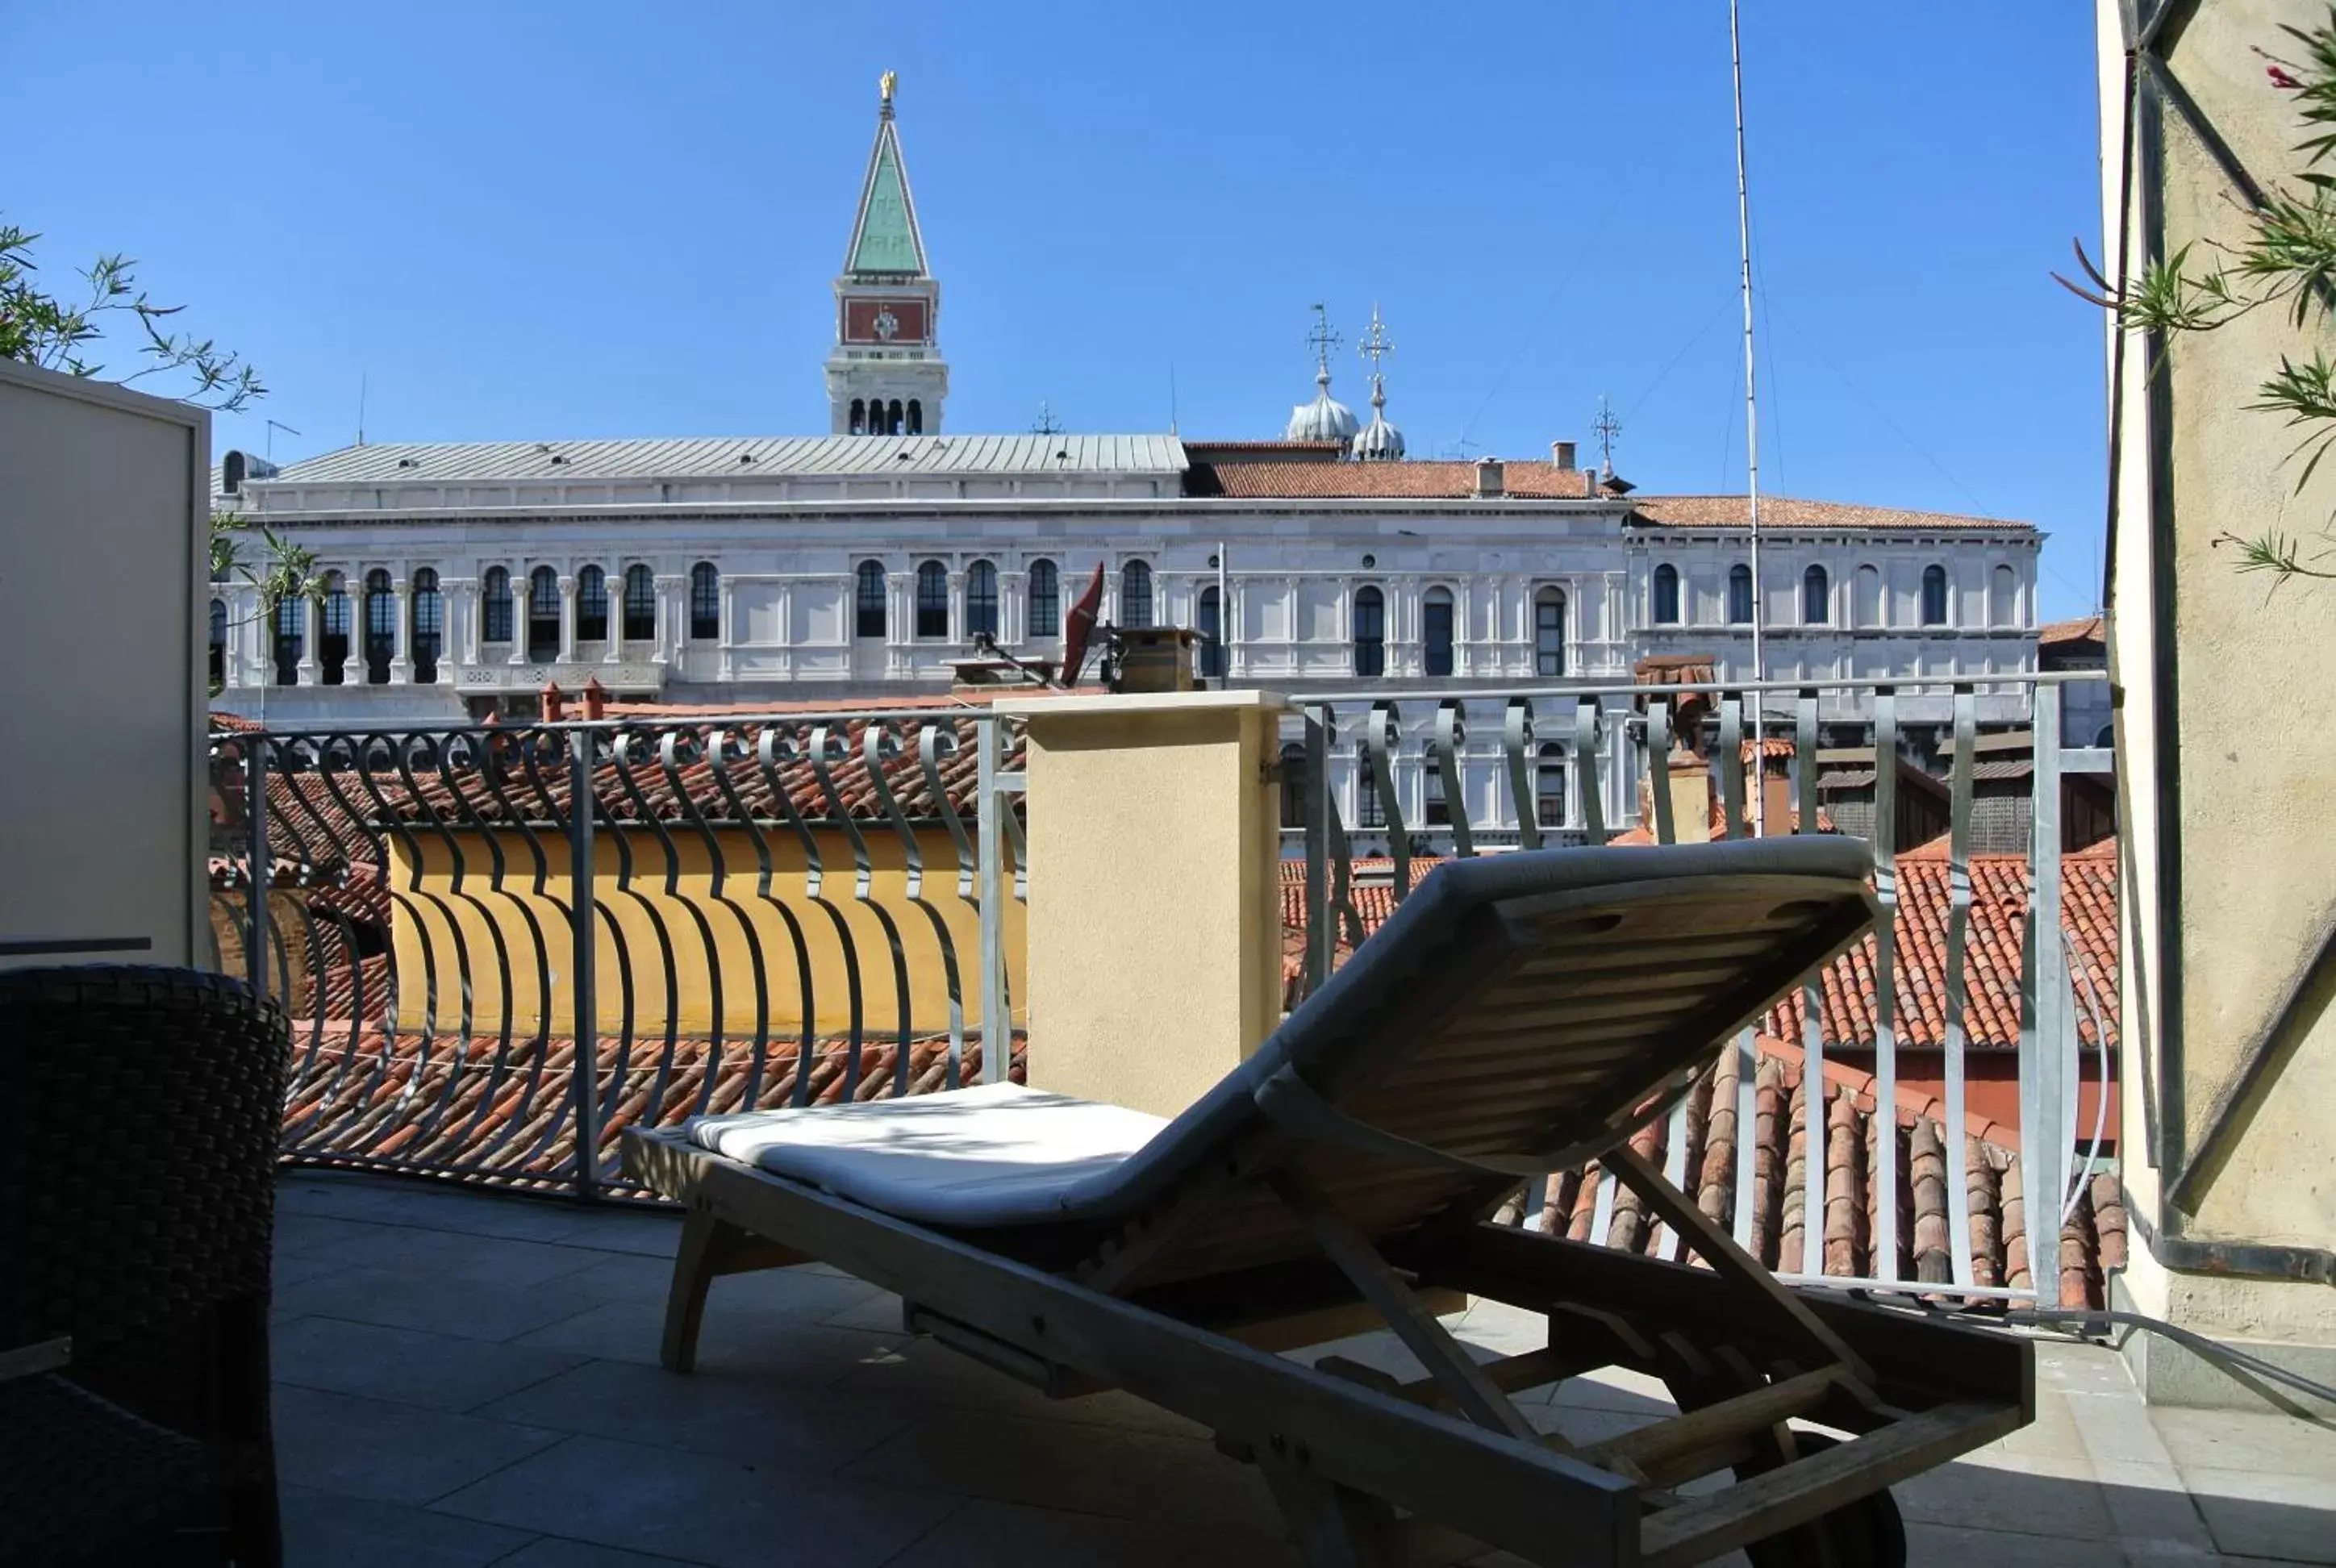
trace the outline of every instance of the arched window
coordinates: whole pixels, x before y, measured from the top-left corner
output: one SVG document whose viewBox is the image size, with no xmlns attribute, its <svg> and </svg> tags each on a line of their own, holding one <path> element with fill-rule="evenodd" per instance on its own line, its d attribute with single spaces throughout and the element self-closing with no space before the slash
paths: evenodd
<svg viewBox="0 0 2336 1568">
<path fill-rule="evenodd" d="M 389 572 L 377 568 L 366 575 L 365 653 L 368 684 L 387 684 L 395 644 L 395 609 Z"/>
<path fill-rule="evenodd" d="M 1813 564 L 1806 569 L 1803 580 L 1802 610 L 1804 624 L 1818 626 L 1830 624 L 1831 617 L 1828 576 L 1824 566 Z"/>
<path fill-rule="evenodd" d="M 1533 605 L 1534 667 L 1536 676 L 1553 677 L 1564 674 L 1566 599 L 1562 589 L 1544 587 L 1536 593 Z"/>
<path fill-rule="evenodd" d="M 1358 739 L 1355 749 L 1356 803 L 1355 820 L 1358 829 L 1381 829 L 1387 824 L 1384 803 L 1378 792 L 1368 740 Z"/>
<path fill-rule="evenodd" d="M 977 560 L 968 567 L 966 580 L 965 633 L 968 640 L 983 634 L 995 638 L 998 629 L 998 603 L 997 573 L 994 565 L 987 560 Z"/>
<path fill-rule="evenodd" d="M 1422 606 L 1422 628 L 1424 672 L 1428 677 L 1450 677 L 1454 670 L 1455 599 L 1449 589 L 1439 587 L 1428 589 Z"/>
<path fill-rule="evenodd" d="M 556 570 L 548 565 L 537 567 L 530 575 L 527 616 L 527 658 L 541 663 L 559 657 L 560 605 Z"/>
<path fill-rule="evenodd" d="M 434 682 L 443 648 L 443 610 L 438 575 L 433 569 L 423 568 L 416 571 L 414 580 L 410 634 L 414 681 L 421 683 Z"/>
<path fill-rule="evenodd" d="M 1203 678 L 1222 678 L 1226 671 L 1226 652 L 1222 637 L 1222 599 L 1219 589 L 1212 585 L 1202 589 L 1198 599 L 1195 628 L 1200 637 L 1199 672 Z"/>
<path fill-rule="evenodd" d="M 2011 628 L 2020 624 L 2018 576 L 2013 568 L 2007 564 L 1998 564 L 1991 571 L 1990 597 L 1990 624 L 1999 628 Z"/>
<path fill-rule="evenodd" d="M 338 570 L 326 575 L 317 651 L 321 684 L 336 685 L 345 684 L 346 664 L 349 655 L 352 623 L 351 605 L 344 576 Z"/>
<path fill-rule="evenodd" d="M 887 433 L 897 435 L 902 433 L 904 425 L 904 411 L 901 400 L 894 399 L 890 404 L 887 417 Z"/>
<path fill-rule="evenodd" d="M 1680 605 L 1679 579 L 1677 568 L 1668 563 L 1657 566 L 1653 580 L 1653 620 L 1658 625 L 1677 625 L 1680 618 Z"/>
<path fill-rule="evenodd" d="M 1383 592 L 1376 586 L 1366 586 L 1356 591 L 1352 612 L 1353 672 L 1357 677 L 1378 677 L 1385 673 L 1385 604 Z"/>
<path fill-rule="evenodd" d="M 306 599 L 291 595 L 278 601 L 273 618 L 273 651 L 277 685 L 292 686 L 297 683 L 297 667 L 301 657 L 307 606 Z"/>
<path fill-rule="evenodd" d="M 485 574 L 482 595 L 482 640 L 488 643 L 510 643 L 513 638 L 513 605 L 510 574 L 506 569 L 498 566 L 490 569 Z"/>
<path fill-rule="evenodd" d="M 1730 624 L 1748 626 L 1754 618 L 1754 599 L 1752 574 L 1748 566 L 1739 563 L 1730 569 L 1728 582 L 1728 619 Z"/>
<path fill-rule="evenodd" d="M 922 434 L 922 420 L 920 400 L 911 399 L 906 404 L 905 433 Z"/>
<path fill-rule="evenodd" d="M 1431 764 L 1423 769 L 1423 817 L 1426 823 L 1432 826 L 1448 825 L 1451 820 L 1450 804 L 1446 797 L 1441 767 Z"/>
<path fill-rule="evenodd" d="M 1856 570 L 1853 599 L 1854 623 L 1860 628 L 1877 628 L 1884 625 L 1883 580 L 1878 567 L 1866 563 Z"/>
<path fill-rule="evenodd" d="M 1303 828 L 1307 823 L 1306 751 L 1299 743 L 1286 743 L 1280 751 L 1280 825 L 1284 828 Z"/>
<path fill-rule="evenodd" d="M 887 634 L 887 579 L 885 570 L 880 561 L 870 560 L 860 563 L 855 574 L 855 637 L 882 639 Z"/>
<path fill-rule="evenodd" d="M 1927 627 L 1942 627 L 1948 623 L 1948 587 L 1946 574 L 1942 566 L 1934 564 L 1924 569 L 1922 580 L 1921 601 L 1922 624 Z"/>
<path fill-rule="evenodd" d="M 2112 748 L 2114 745 L 2114 725 L 2101 726 L 2094 737 L 2093 745 L 2098 748 Z"/>
<path fill-rule="evenodd" d="M 852 434 L 867 433 L 867 418 L 864 400 L 855 397 L 849 406 L 849 430 Z"/>
<path fill-rule="evenodd" d="M 605 571 L 597 565 L 588 565 L 579 570 L 577 579 L 577 638 L 585 642 L 605 642 L 608 634 L 608 597 Z"/>
<path fill-rule="evenodd" d="M 918 638 L 946 638 L 949 631 L 949 591 L 946 568 L 941 561 L 934 560 L 922 562 L 917 570 L 914 632 Z"/>
<path fill-rule="evenodd" d="M 625 640 L 653 641 L 657 637 L 657 597 L 654 572 L 647 564 L 636 563 L 627 569 L 625 575 L 621 628 Z"/>
<path fill-rule="evenodd" d="M 690 602 L 689 636 L 692 640 L 714 640 L 720 636 L 720 603 L 718 570 L 711 562 L 702 561 L 693 566 L 690 576 Z"/>
<path fill-rule="evenodd" d="M 1038 560 L 1030 563 L 1027 573 L 1027 636 L 1033 638 L 1053 638 L 1060 634 L 1060 603 L 1057 569 L 1051 560 Z"/>
<path fill-rule="evenodd" d="M 1153 591 L 1152 574 L 1148 566 L 1141 560 L 1130 560 L 1123 566 L 1118 625 L 1124 628 L 1133 629 L 1150 628 L 1153 624 Z"/>
<path fill-rule="evenodd" d="M 1557 742 L 1543 742 L 1537 748 L 1534 779 L 1534 810 L 1537 824 L 1545 830 L 1562 827 L 1568 817 L 1568 773 L 1563 748 Z"/>
<path fill-rule="evenodd" d="M 209 682 L 213 688 L 223 686 L 225 675 L 228 620 L 227 607 L 222 599 L 212 599 L 209 607 Z"/>
</svg>

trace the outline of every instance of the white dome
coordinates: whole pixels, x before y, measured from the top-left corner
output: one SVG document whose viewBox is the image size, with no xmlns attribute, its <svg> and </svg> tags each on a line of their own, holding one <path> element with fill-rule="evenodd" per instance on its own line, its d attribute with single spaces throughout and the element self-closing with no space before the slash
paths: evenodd
<svg viewBox="0 0 2336 1568">
<path fill-rule="evenodd" d="M 1383 414 L 1375 414 L 1373 419 L 1353 437 L 1350 451 L 1355 459 L 1362 461 L 1400 461 L 1406 454 L 1405 440 L 1399 429 L 1385 420 Z"/>
<path fill-rule="evenodd" d="M 1329 395 L 1329 375 L 1326 369 L 1317 375 L 1318 393 L 1311 403 L 1296 406 L 1285 431 L 1286 441 L 1335 441 L 1343 443 L 1352 441 L 1360 426 L 1353 412 Z"/>
</svg>

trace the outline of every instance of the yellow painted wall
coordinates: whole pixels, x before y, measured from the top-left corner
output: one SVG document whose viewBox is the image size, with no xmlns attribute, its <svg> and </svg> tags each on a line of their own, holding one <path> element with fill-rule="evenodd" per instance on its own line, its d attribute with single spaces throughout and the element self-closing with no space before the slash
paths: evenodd
<svg viewBox="0 0 2336 1568">
<path fill-rule="evenodd" d="M 628 829 L 622 847 L 603 829 L 595 845 L 597 1027 L 605 1036 L 620 1027 L 628 977 L 635 1034 L 663 1033 L 671 1010 L 683 1036 L 710 1035 L 718 1013 L 725 1038 L 754 1037 L 760 1011 L 774 1039 L 794 1038 L 805 1011 L 799 952 L 808 959 L 814 1031 L 834 1037 L 850 1031 L 852 959 L 858 960 L 864 1035 L 875 1038 L 898 1030 L 903 973 L 911 1031 L 939 1033 L 949 1027 L 947 951 L 953 948 L 966 1030 L 978 1032 L 982 1011 L 978 905 L 958 895 L 956 848 L 942 829 L 918 835 L 926 867 L 921 905 L 909 899 L 902 846 L 889 830 L 868 833 L 871 898 L 857 900 L 852 850 L 841 831 L 817 832 L 825 874 L 820 901 L 808 896 L 800 846 L 791 835 L 771 834 L 773 894 L 762 897 L 754 844 L 744 830 L 715 830 L 725 874 L 720 899 L 714 895 L 715 860 L 696 833 L 674 833 L 674 865 L 653 832 Z M 392 954 L 396 968 L 400 1027 L 416 1028 L 432 1010 L 440 1030 L 461 1027 L 467 973 L 472 1035 L 500 1033 L 507 1001 L 513 1031 L 573 1032 L 573 959 L 567 843 L 558 837 L 539 840 L 548 866 L 542 896 L 533 894 L 534 859 L 519 833 L 497 833 L 506 872 L 493 881 L 485 835 L 462 834 L 463 876 L 443 841 L 418 834 L 411 847 L 394 836 Z M 1008 894 L 1004 915 L 1009 989 L 1021 1021 L 1025 972 L 1024 906 Z M 630 876 L 619 876 L 624 852 L 630 852 Z M 765 990 L 758 1008 L 757 972 Z"/>
</svg>

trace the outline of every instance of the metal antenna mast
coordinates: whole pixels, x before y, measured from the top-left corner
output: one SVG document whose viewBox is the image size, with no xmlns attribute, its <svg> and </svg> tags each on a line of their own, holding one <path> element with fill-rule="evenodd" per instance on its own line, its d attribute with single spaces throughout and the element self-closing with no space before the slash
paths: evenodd
<svg viewBox="0 0 2336 1568">
<path fill-rule="evenodd" d="M 1053 419 L 1047 401 L 1042 400 L 1037 421 L 1030 426 L 1032 433 L 1046 436 L 1061 433 L 1064 428 Z"/>
<path fill-rule="evenodd" d="M 265 455 L 272 463 L 272 434 L 279 429 L 294 436 L 299 436 L 302 433 L 288 425 L 271 418 L 266 421 L 266 447 Z"/>
<path fill-rule="evenodd" d="M 1738 211 L 1747 444 L 1747 497 L 1750 545 L 1752 680 L 1756 685 L 1766 677 L 1761 620 L 1764 609 L 1760 555 L 1757 426 L 1753 297 L 1738 0 L 1730 0 L 1729 10 L 1735 120 L 1735 143 Z M 1766 777 L 1762 695 L 1756 691 L 1753 702 L 1752 747 L 1754 755 L 1753 836 L 1765 836 Z M 1740 765 L 1740 759 L 1728 759 L 1725 765 Z"/>
</svg>

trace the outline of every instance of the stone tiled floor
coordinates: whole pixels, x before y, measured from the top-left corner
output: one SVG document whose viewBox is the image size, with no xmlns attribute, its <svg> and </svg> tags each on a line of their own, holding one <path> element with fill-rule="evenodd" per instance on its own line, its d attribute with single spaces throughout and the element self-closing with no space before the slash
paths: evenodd
<svg viewBox="0 0 2336 1568">
<path fill-rule="evenodd" d="M 729 1278 L 715 1284 L 696 1377 L 668 1377 L 654 1360 L 676 1220 L 653 1214 L 597 1213 L 365 1178 L 297 1174 L 282 1183 L 277 1286 L 277 1427 L 291 1562 L 298 1568 L 654 1568 L 654 1564 L 999 1565 L 1203 1563 L 1222 1568 L 1294 1562 L 1255 1474 L 1219 1456 L 1202 1429 L 1122 1395 L 1055 1404 L 935 1346 L 902 1336 L 893 1299 L 820 1267 Z M 2053 1345 L 2041 1351 L 2039 1420 L 2002 1444 L 1898 1488 L 1918 1565 L 2336 1563 L 2336 1429 L 2274 1417 L 2147 1408 L 2108 1352 Z M 1615 1375 L 1570 1383 L 1534 1417 L 1576 1437 L 1592 1437 L 1642 1422 L 1664 1405 L 1658 1387 Z M 1481 1308 L 1459 1326 L 1463 1338 L 1496 1350 L 1531 1344 L 1529 1320 Z M 1399 1349 L 1368 1340 L 1339 1349 L 1409 1370 Z"/>
</svg>

